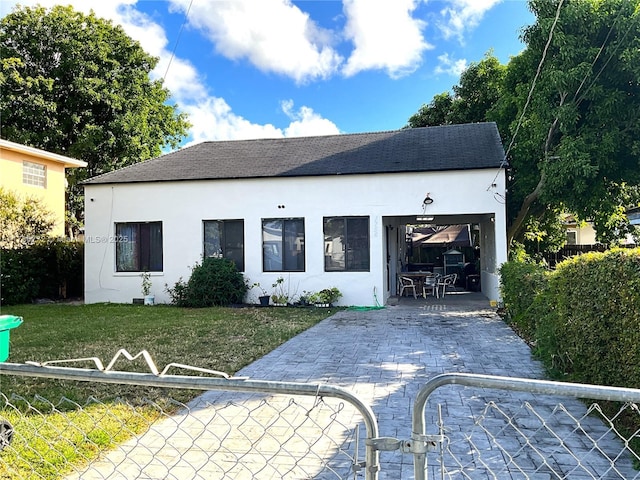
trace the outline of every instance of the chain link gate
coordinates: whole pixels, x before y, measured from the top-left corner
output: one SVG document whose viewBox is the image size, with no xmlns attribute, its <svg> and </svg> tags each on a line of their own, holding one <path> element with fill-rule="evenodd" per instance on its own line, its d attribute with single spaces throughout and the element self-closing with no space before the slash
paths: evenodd
<svg viewBox="0 0 640 480">
<path fill-rule="evenodd" d="M 125 403 L 106 404 L 92 397 L 84 405 L 67 399 L 55 403 L 47 399 L 0 395 L 0 412 L 15 419 L 4 429 L 10 433 L 0 448 L 0 478 L 50 478 L 25 465 L 39 463 L 56 472 L 55 478 L 77 479 L 132 478 L 280 478 L 297 479 L 362 478 L 370 480 L 393 478 L 385 469 L 385 452 L 399 451 L 414 464 L 414 479 L 583 479 L 640 479 L 640 458 L 630 446 L 631 440 L 640 443 L 640 431 L 623 434 L 615 429 L 613 418 L 630 414 L 640 425 L 640 390 L 470 374 L 444 374 L 433 378 L 424 385 L 414 402 L 411 435 L 406 439 L 379 436 L 377 421 L 372 409 L 345 389 L 328 385 L 262 381 L 229 377 L 222 373 L 171 363 L 160 373 L 147 352 L 133 356 L 121 350 L 106 368 L 97 358 L 79 360 L 92 361 L 96 368 L 77 368 L 55 365 L 70 361 L 24 364 L 0 363 L 0 375 L 17 375 L 73 381 L 97 382 L 207 391 L 189 404 L 149 405 L 156 413 L 149 421 Z M 23 418 L 53 413 L 64 418 L 53 421 L 38 418 L 34 444 L 44 441 L 50 430 L 64 439 L 53 448 L 56 454 L 72 448 L 80 455 L 73 465 L 63 465 L 51 455 L 35 455 L 36 448 L 26 448 L 28 458 L 16 458 L 19 444 L 27 442 Z M 116 417 L 115 408 L 129 411 L 123 435 L 113 434 L 116 445 L 85 456 L 85 450 L 99 449 L 107 428 L 99 423 L 82 433 L 80 429 L 95 407 L 99 407 L 100 421 Z M 122 355 L 130 359 L 144 357 L 152 373 L 113 371 L 116 359 Z M 597 404 L 585 404 L 575 398 L 624 402 L 618 413 L 607 413 Z M 463 409 L 455 411 L 450 402 L 462 398 L 456 389 L 468 390 Z M 170 368 L 193 370 L 208 376 L 168 375 Z"/>
<path fill-rule="evenodd" d="M 415 480 L 422 480 L 427 478 L 454 479 L 640 479 L 640 457 L 638 453 L 640 446 L 640 390 L 634 389 L 472 374 L 455 373 L 436 376 L 421 389 L 414 404 L 412 436 Z M 443 420 L 442 405 L 436 401 L 428 417 L 435 432 L 427 434 L 426 405 L 438 389 L 455 385 L 471 388 L 468 416 Z M 632 431 L 623 432 L 613 423 L 625 414 L 631 417 Z M 621 403 L 611 412 L 596 403 L 586 403 L 585 399 Z M 433 458 L 434 468 L 429 467 L 427 458 Z M 451 389 L 444 396 L 456 395 Z M 497 399 L 487 401 L 482 396 Z M 490 394 L 481 389 L 492 389 Z M 635 441 L 635 450 L 630 446 Z M 524 395 L 513 394 L 522 391 Z"/>
<path fill-rule="evenodd" d="M 378 480 L 378 454 L 370 440 L 378 437 L 378 425 L 371 408 L 345 389 L 328 385 L 265 381 L 229 377 L 224 373 L 170 363 L 161 373 L 145 350 L 134 357 L 122 349 L 106 368 L 95 358 L 24 364 L 0 363 L 0 375 L 26 376 L 69 381 L 92 382 L 207 391 L 188 404 L 141 402 L 140 410 L 149 408 L 156 412 L 150 420 L 126 402 L 104 402 L 92 397 L 83 404 L 64 398 L 55 402 L 36 395 L 31 399 L 21 396 L 0 394 L 0 413 L 13 416 L 11 438 L 0 452 L 0 478 L 65 478 L 69 479 L 142 478 L 202 479 L 305 478 L 334 479 L 361 478 Z M 120 355 L 132 360 L 143 356 L 152 373 L 114 371 L 112 367 Z M 166 372 L 172 368 L 188 369 L 212 376 L 170 375 Z M 97 367 L 92 369 L 61 366 L 55 364 L 90 360 Z M 111 436 L 116 446 L 101 450 L 103 436 Z M 116 432 L 109 432 L 105 420 L 120 422 Z M 75 458 L 71 464 L 62 459 L 66 456 Z M 28 422 L 29 417 L 37 417 L 33 425 Z M 52 446 L 41 446 L 50 441 Z"/>
</svg>

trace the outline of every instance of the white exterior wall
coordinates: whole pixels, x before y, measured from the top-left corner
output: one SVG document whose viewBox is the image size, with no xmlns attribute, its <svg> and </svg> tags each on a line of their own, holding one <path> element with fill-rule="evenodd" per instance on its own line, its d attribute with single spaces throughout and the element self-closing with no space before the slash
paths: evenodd
<svg viewBox="0 0 640 480">
<path fill-rule="evenodd" d="M 150 274 L 157 303 L 170 302 L 164 284 L 172 286 L 179 278 L 188 279 L 191 267 L 200 260 L 203 253 L 203 220 L 244 219 L 245 275 L 249 283 L 258 282 L 270 292 L 272 283 L 281 275 L 288 281 L 292 292 L 315 291 L 336 286 L 344 295 L 339 305 L 372 305 L 385 302 L 386 255 L 383 217 L 397 217 L 423 214 L 422 201 L 428 192 L 435 202 L 427 207 L 427 215 L 482 214 L 494 217 L 497 234 L 492 234 L 494 245 L 485 245 L 494 252 L 495 266 L 483 266 L 483 290 L 490 299 L 499 298 L 497 283 L 491 281 L 491 276 L 499 264 L 506 261 L 505 206 L 494 198 L 494 191 L 504 194 L 504 174 L 496 175 L 496 169 L 468 171 L 282 178 L 91 185 L 85 187 L 85 303 L 107 302 L 128 303 L 142 295 L 140 273 L 115 272 L 115 224 L 122 222 L 162 221 L 163 241 L 163 272 Z M 323 216 L 368 216 L 370 220 L 370 272 L 324 272 Z M 262 218 L 305 218 L 306 272 L 262 272 Z M 258 290 L 254 289 L 248 293 L 247 302 L 257 303 Z M 489 185 L 497 182 L 496 188 L 487 190 Z"/>
</svg>

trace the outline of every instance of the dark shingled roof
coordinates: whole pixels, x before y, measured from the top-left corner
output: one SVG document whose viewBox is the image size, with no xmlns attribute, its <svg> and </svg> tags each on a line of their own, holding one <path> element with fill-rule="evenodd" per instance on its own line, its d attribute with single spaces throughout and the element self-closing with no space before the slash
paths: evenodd
<svg viewBox="0 0 640 480">
<path fill-rule="evenodd" d="M 85 184 L 100 184 L 246 178 L 314 176 L 414 172 L 494 168 L 503 166 L 504 151 L 495 122 L 418 128 L 384 132 L 311 137 L 205 142 L 89 179 Z"/>
</svg>

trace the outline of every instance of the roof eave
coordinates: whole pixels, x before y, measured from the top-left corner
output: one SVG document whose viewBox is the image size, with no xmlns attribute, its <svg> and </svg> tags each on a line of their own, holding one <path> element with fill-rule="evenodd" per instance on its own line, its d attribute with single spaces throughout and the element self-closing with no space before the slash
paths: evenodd
<svg viewBox="0 0 640 480">
<path fill-rule="evenodd" d="M 88 166 L 87 162 L 75 159 L 36 148 L 23 145 L 3 139 L 0 139 L 0 148 L 32 156 L 40 159 L 52 161 L 58 163 L 62 163 L 65 168 L 75 168 L 84 167 Z"/>
<path fill-rule="evenodd" d="M 288 178 L 326 177 L 343 176 L 368 175 L 386 175 L 397 174 L 420 173 L 484 170 L 504 170 L 505 166 L 499 165 L 493 166 L 478 166 L 471 168 L 447 168 L 424 170 L 378 171 L 368 172 L 346 172 L 324 173 L 301 175 L 292 175 L 283 174 L 271 175 L 243 176 L 215 177 L 183 178 L 165 179 L 101 181 L 99 176 L 80 183 L 83 185 L 104 185 L 127 184 L 161 183 L 182 182 L 238 180 Z"/>
</svg>

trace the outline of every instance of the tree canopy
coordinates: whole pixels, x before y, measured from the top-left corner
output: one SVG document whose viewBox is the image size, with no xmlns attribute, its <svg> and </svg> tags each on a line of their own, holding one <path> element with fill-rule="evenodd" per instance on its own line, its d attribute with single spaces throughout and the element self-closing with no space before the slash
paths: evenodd
<svg viewBox="0 0 640 480">
<path fill-rule="evenodd" d="M 486 121 L 488 112 L 499 100 L 506 68 L 490 51 L 480 62 L 470 64 L 461 75 L 458 85 L 453 86 L 453 95 L 449 92 L 444 92 L 436 95 L 430 103 L 421 107 L 418 112 L 409 118 L 408 124 L 411 128 L 427 126 L 481 122 Z"/>
<path fill-rule="evenodd" d="M 158 60 L 145 53 L 139 43 L 127 36 L 123 29 L 109 21 L 75 11 L 70 7 L 57 6 L 50 9 L 19 7 L 0 20 L 0 114 L 2 118 L 1 133 L 3 138 L 88 162 L 87 169 L 72 169 L 68 175 L 71 191 L 69 206 L 74 214 L 82 211 L 79 182 L 89 177 L 160 155 L 163 148 L 176 147 L 185 136 L 188 125 L 184 114 L 178 113 L 176 104 L 170 104 L 170 94 L 160 80 L 151 80 L 150 75 Z"/>
<path fill-rule="evenodd" d="M 464 72 L 447 107 L 449 112 L 441 115 L 442 93 L 409 120 L 409 126 L 423 126 L 412 121 L 419 118 L 444 119 L 444 124 L 496 120 L 507 151 L 509 164 L 508 189 L 509 241 L 537 237 L 558 238 L 558 213 L 565 211 L 575 214 L 579 219 L 593 221 L 600 240 L 608 243 L 630 230 L 625 214 L 625 208 L 637 204 L 640 172 L 640 0 L 529 0 L 529 7 L 537 17 L 535 23 L 524 29 L 522 36 L 526 49 L 502 68 L 491 69 L 491 81 L 482 82 L 478 71 L 485 64 L 495 65 L 496 60 L 490 55 Z"/>
</svg>

